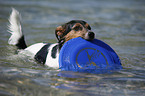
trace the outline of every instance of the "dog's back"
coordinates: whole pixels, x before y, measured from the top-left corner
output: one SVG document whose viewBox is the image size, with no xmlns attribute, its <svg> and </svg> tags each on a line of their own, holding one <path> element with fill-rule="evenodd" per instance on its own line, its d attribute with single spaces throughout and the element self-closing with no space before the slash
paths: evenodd
<svg viewBox="0 0 145 96">
<path fill-rule="evenodd" d="M 8 42 L 10 45 L 14 45 L 17 46 L 18 50 L 20 50 L 19 52 L 23 53 L 20 51 L 23 50 L 24 50 L 29 52 L 33 54 L 33 58 L 39 62 L 40 63 L 45 64 L 51 67 L 57 67 L 58 69 L 58 64 L 59 50 L 57 42 L 56 44 L 37 43 L 32 45 L 28 47 L 27 46 L 25 42 L 24 36 L 22 31 L 21 20 L 20 22 L 21 17 L 19 12 L 15 9 L 13 7 L 12 12 L 9 19 L 9 27 L 8 25 L 9 29 L 9 33 L 11 33 L 11 37 L 9 38 Z"/>
</svg>

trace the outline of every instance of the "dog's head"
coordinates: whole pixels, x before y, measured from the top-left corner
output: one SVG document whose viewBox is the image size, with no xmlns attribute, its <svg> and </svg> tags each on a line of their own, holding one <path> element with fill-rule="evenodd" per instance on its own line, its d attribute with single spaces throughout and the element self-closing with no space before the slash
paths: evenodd
<svg viewBox="0 0 145 96">
<path fill-rule="evenodd" d="M 64 25 L 57 27 L 55 31 L 56 37 L 60 43 L 61 42 L 63 41 L 64 43 L 71 39 L 78 37 L 82 37 L 84 39 L 89 40 L 93 40 L 95 36 L 95 35 L 91 30 L 91 28 L 89 24 L 82 20 L 73 20 L 69 22 L 64 24 Z"/>
</svg>

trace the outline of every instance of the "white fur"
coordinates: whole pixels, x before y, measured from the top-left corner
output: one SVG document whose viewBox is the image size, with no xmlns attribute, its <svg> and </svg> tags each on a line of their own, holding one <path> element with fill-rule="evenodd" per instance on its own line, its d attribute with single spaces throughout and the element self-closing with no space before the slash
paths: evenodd
<svg viewBox="0 0 145 96">
<path fill-rule="evenodd" d="M 45 44 L 43 43 L 37 43 L 35 44 L 34 44 L 30 46 L 25 49 L 24 50 L 28 51 L 35 55 Z"/>
<path fill-rule="evenodd" d="M 51 55 L 52 51 L 52 48 L 56 45 L 58 44 L 56 43 L 54 44 L 53 44 L 48 48 L 48 52 L 45 64 L 50 67 L 57 68 L 59 68 L 59 61 L 58 63 L 59 55 L 59 50 L 57 50 L 56 56 L 55 60 L 54 57 L 53 59 Z"/>
<path fill-rule="evenodd" d="M 9 23 L 10 23 L 8 27 L 9 27 L 9 31 L 8 29 L 9 33 L 11 33 L 12 34 L 8 41 L 9 44 L 16 45 L 17 44 L 19 39 L 21 38 L 23 34 L 22 33 L 20 21 L 20 15 L 18 11 L 16 9 L 12 8 L 12 12 L 9 18 Z"/>
<path fill-rule="evenodd" d="M 59 68 L 59 61 L 58 63 L 59 55 L 59 50 L 57 50 L 56 56 L 55 60 L 53 57 L 52 59 L 52 55 L 51 57 L 53 47 L 59 43 L 57 43 L 50 45 L 50 47 L 48 49 L 48 53 L 46 59 L 45 65 L 50 66 L 48 67 Z M 35 44 L 34 44 L 30 46 L 23 50 L 19 50 L 21 51 L 18 53 L 23 54 L 27 54 L 27 55 L 32 57 L 33 59 L 34 57 L 37 53 L 45 44 L 46 43 L 37 43 Z M 29 51 L 29 55 L 28 53 Z"/>
<path fill-rule="evenodd" d="M 59 43 L 57 43 L 50 45 L 50 47 L 48 49 L 48 53 L 46 59 L 45 65 L 50 66 L 48 67 L 59 68 L 59 61 L 58 63 L 59 55 L 59 50 L 57 50 L 56 56 L 55 60 L 53 57 L 52 59 L 52 55 L 51 57 L 53 47 L 57 45 Z M 34 44 L 30 46 L 23 50 L 28 51 L 33 54 L 31 54 L 32 58 L 34 58 L 34 57 L 39 50 L 46 44 L 42 43 L 36 43 L 38 44 Z"/>
</svg>

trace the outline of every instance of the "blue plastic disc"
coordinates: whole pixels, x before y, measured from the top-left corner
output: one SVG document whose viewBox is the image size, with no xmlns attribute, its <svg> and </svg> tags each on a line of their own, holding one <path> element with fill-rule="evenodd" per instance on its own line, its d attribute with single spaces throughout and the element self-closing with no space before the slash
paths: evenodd
<svg viewBox="0 0 145 96">
<path fill-rule="evenodd" d="M 104 73 L 108 72 L 112 70 L 122 69 L 121 63 L 119 58 L 118 56 L 112 48 L 108 45 L 100 40 L 96 39 L 89 41 L 85 40 L 80 37 L 72 39 L 65 43 L 60 51 L 59 60 L 59 68 L 63 71 L 74 71 L 78 72 L 95 73 Z"/>
</svg>

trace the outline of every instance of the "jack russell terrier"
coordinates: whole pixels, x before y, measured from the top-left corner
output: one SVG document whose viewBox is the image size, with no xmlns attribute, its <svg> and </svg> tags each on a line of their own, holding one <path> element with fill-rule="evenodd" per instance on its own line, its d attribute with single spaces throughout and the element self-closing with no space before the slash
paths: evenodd
<svg viewBox="0 0 145 96">
<path fill-rule="evenodd" d="M 17 47 L 20 51 L 19 52 L 22 50 L 25 50 L 30 52 L 34 55 L 33 58 L 40 63 L 44 64 L 50 67 L 60 68 L 59 67 L 59 62 L 58 64 L 59 57 L 59 53 L 61 49 L 64 44 L 65 43 L 71 39 L 79 37 L 81 37 L 86 40 L 93 40 L 95 36 L 94 32 L 91 31 L 91 28 L 89 24 L 82 20 L 73 20 L 69 22 L 57 27 L 55 31 L 55 34 L 58 41 L 59 42 L 54 44 L 46 43 L 37 43 L 32 45 L 28 47 L 27 46 L 25 42 L 25 41 L 20 22 L 20 14 L 17 10 L 13 8 L 12 11 L 12 12 L 9 18 L 9 24 L 8 29 L 9 27 L 9 33 L 11 33 L 11 37 L 10 37 L 8 42 L 9 44 L 17 46 Z"/>
</svg>

